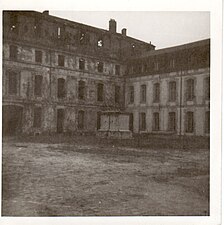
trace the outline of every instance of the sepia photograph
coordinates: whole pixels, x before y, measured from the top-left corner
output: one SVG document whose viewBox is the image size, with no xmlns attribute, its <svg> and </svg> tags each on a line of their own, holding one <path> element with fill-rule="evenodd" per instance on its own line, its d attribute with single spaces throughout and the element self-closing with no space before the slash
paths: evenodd
<svg viewBox="0 0 224 225">
<path fill-rule="evenodd" d="M 210 25 L 211 13 L 206 11 L 85 11 L 63 10 L 11 9 L 2 10 L 2 181 L 1 217 L 114 217 L 189 216 L 211 217 L 211 185 L 210 98 L 211 36 Z"/>
</svg>

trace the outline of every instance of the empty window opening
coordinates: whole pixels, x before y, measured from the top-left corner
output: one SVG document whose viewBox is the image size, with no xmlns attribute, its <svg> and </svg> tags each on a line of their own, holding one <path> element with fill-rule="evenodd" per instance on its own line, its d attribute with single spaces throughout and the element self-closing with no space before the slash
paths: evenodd
<svg viewBox="0 0 224 225">
<path fill-rule="evenodd" d="M 129 102 L 130 104 L 134 103 L 134 86 L 130 86 L 129 89 Z"/>
<path fill-rule="evenodd" d="M 153 95 L 154 99 L 153 97 L 154 101 L 155 102 L 159 102 L 160 100 L 160 84 L 159 83 L 155 83 L 153 87 Z"/>
<path fill-rule="evenodd" d="M 146 129 L 146 114 L 144 113 L 140 113 L 140 129 L 141 131 L 145 131 Z"/>
<path fill-rule="evenodd" d="M 101 38 L 97 41 L 97 45 L 99 48 L 103 47 L 103 43 L 104 45 L 103 40 L 102 38 Z"/>
<path fill-rule="evenodd" d="M 65 79 L 61 78 L 59 78 L 58 81 L 58 98 L 64 98 L 65 96 Z"/>
<path fill-rule="evenodd" d="M 36 50 L 35 51 L 35 62 L 40 63 L 42 63 L 42 51 Z"/>
<path fill-rule="evenodd" d="M 79 81 L 78 90 L 78 95 L 79 99 L 84 100 L 85 98 L 85 81 Z"/>
<path fill-rule="evenodd" d="M 115 75 L 120 75 L 120 65 L 115 65 Z"/>
<path fill-rule="evenodd" d="M 84 116 L 84 110 L 83 112 L 82 110 L 78 112 L 78 129 L 84 129 L 84 121 L 85 117 L 84 119 L 85 114 Z"/>
<path fill-rule="evenodd" d="M 57 131 L 58 133 L 62 133 L 64 129 L 64 109 L 57 109 Z"/>
<path fill-rule="evenodd" d="M 159 114 L 160 113 L 155 112 L 157 113 L 153 113 L 153 130 L 155 131 L 159 131 L 160 129 Z"/>
<path fill-rule="evenodd" d="M 169 113 L 168 124 L 168 130 L 171 131 L 176 131 L 176 116 L 175 112 L 171 112 Z"/>
<path fill-rule="evenodd" d="M 41 107 L 35 107 L 34 110 L 34 114 L 33 127 L 38 128 L 42 127 L 41 126 L 41 123 L 42 111 Z"/>
<path fill-rule="evenodd" d="M 9 72 L 8 73 L 8 94 L 13 94 L 13 95 L 17 94 L 18 80 L 18 78 L 17 73 L 11 71 Z"/>
<path fill-rule="evenodd" d="M 42 94 L 42 83 L 43 77 L 40 75 L 36 75 L 35 77 L 35 81 L 34 92 L 35 96 L 41 96 Z"/>
<path fill-rule="evenodd" d="M 65 57 L 62 55 L 58 55 L 58 66 L 60 66 L 64 67 Z"/>
<path fill-rule="evenodd" d="M 169 81 L 169 101 L 172 101 L 170 102 L 176 101 L 176 82 L 175 81 L 171 81 L 170 83 Z"/>
<path fill-rule="evenodd" d="M 206 134 L 210 133 L 210 111 L 207 111 L 205 114 L 205 133 L 208 133 Z"/>
<path fill-rule="evenodd" d="M 194 116 L 193 112 L 187 112 L 186 125 L 186 132 L 189 133 L 193 133 L 194 129 Z"/>
<path fill-rule="evenodd" d="M 120 103 L 120 86 L 115 86 L 115 103 Z"/>
<path fill-rule="evenodd" d="M 146 85 L 141 85 L 141 100 L 140 98 L 141 103 L 145 103 L 146 101 Z"/>
<path fill-rule="evenodd" d="M 83 59 L 79 59 L 79 68 L 80 70 L 84 70 L 85 68 L 85 60 Z"/>
<path fill-rule="evenodd" d="M 187 82 L 187 99 L 188 101 L 192 101 L 194 98 L 194 80 L 192 79 L 188 79 Z"/>
<path fill-rule="evenodd" d="M 205 97 L 208 101 L 210 98 L 210 78 L 208 77 L 206 78 L 205 79 Z"/>
<path fill-rule="evenodd" d="M 97 100 L 99 101 L 103 101 L 103 95 L 104 89 L 104 85 L 100 83 L 100 84 L 97 85 Z"/>
<path fill-rule="evenodd" d="M 103 71 L 103 63 L 101 62 L 97 62 L 97 68 L 98 72 L 102 73 Z"/>
<path fill-rule="evenodd" d="M 28 31 L 28 26 L 26 24 L 24 27 L 24 33 L 27 33 Z"/>
<path fill-rule="evenodd" d="M 17 46 L 11 45 L 10 46 L 10 51 L 9 55 L 10 59 L 12 59 L 16 60 L 17 58 L 18 53 L 18 49 Z"/>
</svg>

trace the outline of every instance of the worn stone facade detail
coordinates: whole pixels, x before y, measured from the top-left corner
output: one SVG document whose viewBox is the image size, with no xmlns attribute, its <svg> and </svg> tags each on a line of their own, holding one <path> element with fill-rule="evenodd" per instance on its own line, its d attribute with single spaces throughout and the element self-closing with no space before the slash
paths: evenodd
<svg viewBox="0 0 224 225">
<path fill-rule="evenodd" d="M 210 112 L 209 108 L 210 100 L 210 40 L 204 40 L 184 45 L 160 50 L 156 50 L 154 45 L 129 37 L 125 28 L 118 34 L 116 27 L 116 21 L 111 19 L 109 23 L 109 31 L 51 16 L 46 10 L 42 13 L 33 11 L 3 11 L 3 77 L 2 81 L 3 107 L 3 133 L 12 134 L 27 133 L 27 134 L 63 132 L 73 133 L 80 132 L 96 132 L 99 127 L 101 113 L 105 111 L 127 112 L 131 114 L 129 128 L 136 133 L 158 133 L 200 135 L 209 135 Z"/>
</svg>

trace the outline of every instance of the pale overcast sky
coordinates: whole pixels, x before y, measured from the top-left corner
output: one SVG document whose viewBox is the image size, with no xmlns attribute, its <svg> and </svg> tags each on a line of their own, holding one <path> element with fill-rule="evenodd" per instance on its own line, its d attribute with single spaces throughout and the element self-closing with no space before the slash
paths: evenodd
<svg viewBox="0 0 224 225">
<path fill-rule="evenodd" d="M 115 12 L 107 11 L 103 12 L 91 11 L 50 11 L 50 15 L 52 15 L 81 23 L 108 30 L 110 17 L 117 21 L 117 32 L 121 32 L 121 28 L 127 28 L 127 35 L 142 40 L 146 42 L 152 42 L 156 47 L 156 49 L 164 48 L 196 41 L 204 39 L 210 38 L 210 16 L 209 12 L 186 12 L 182 11 L 168 12 L 163 12 L 149 11 L 145 12 L 123 11 L 125 12 L 119 11 Z"/>
</svg>

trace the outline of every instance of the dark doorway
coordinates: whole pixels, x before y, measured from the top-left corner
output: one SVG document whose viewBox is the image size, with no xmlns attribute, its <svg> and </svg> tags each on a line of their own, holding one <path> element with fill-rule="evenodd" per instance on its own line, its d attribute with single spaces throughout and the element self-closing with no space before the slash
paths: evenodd
<svg viewBox="0 0 224 225">
<path fill-rule="evenodd" d="M 22 117 L 23 109 L 21 106 L 7 105 L 8 106 L 3 106 L 2 117 L 2 126 L 3 136 L 17 135 L 21 133 L 22 129 Z"/>
<path fill-rule="evenodd" d="M 129 130 L 132 131 L 133 131 L 133 113 L 131 113 L 129 117 Z"/>
<path fill-rule="evenodd" d="M 64 109 L 57 109 L 57 131 L 58 133 L 62 133 L 63 132 L 64 118 Z"/>
</svg>

